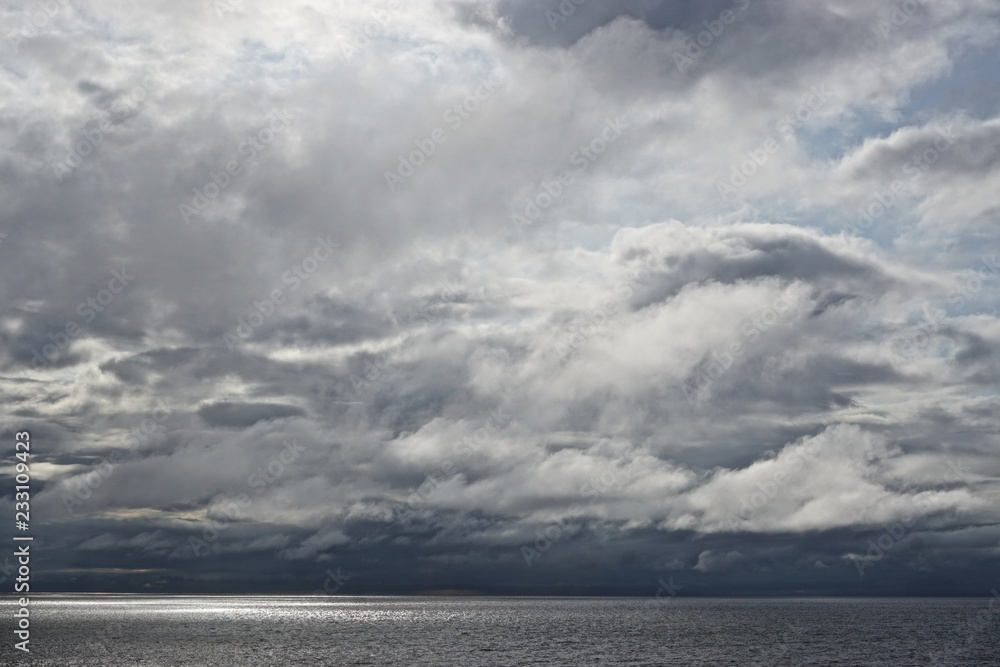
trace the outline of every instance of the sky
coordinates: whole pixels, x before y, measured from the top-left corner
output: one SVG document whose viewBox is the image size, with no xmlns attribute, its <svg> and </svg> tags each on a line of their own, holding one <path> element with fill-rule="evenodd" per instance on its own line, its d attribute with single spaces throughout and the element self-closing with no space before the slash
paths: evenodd
<svg viewBox="0 0 1000 667">
<path fill-rule="evenodd" d="M 10 0 L 0 13 L 0 379 L 5 517 L 14 515 L 14 433 L 29 431 L 33 587 L 43 591 L 350 594 L 442 591 L 507 594 L 748 595 L 990 595 L 1000 560 L 1000 319 L 997 296 L 1000 152 L 1000 4 L 995 0 L 928 1 L 658 0 L 195 1 Z M 9 558 L 0 565 L 5 588 L 14 576 Z"/>
</svg>

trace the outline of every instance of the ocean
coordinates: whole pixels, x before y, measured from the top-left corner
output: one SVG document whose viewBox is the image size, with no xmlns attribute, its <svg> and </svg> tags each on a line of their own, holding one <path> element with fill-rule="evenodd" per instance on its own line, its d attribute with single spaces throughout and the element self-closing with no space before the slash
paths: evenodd
<svg viewBox="0 0 1000 667">
<path fill-rule="evenodd" d="M 0 653 L 3 665 L 132 667 L 321 665 L 478 666 L 494 665 L 767 666 L 861 666 L 1000 665 L 1000 610 L 990 610 L 986 599 L 902 599 L 540 598 L 447 597 L 228 597 L 97 595 L 58 595 L 32 598 L 29 655 L 13 648 L 14 599 L 6 596 L 0 605 L 5 631 Z"/>
</svg>

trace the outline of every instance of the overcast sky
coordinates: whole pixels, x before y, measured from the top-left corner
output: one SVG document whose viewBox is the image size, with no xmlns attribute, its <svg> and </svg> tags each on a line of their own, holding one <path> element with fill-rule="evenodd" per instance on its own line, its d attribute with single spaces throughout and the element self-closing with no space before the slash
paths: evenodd
<svg viewBox="0 0 1000 667">
<path fill-rule="evenodd" d="M 48 590 L 381 592 L 455 589 L 494 592 L 614 592 L 655 596 L 671 580 L 681 594 L 990 594 L 1000 559 L 998 224 L 1000 220 L 1000 4 L 994 0 L 871 2 L 864 0 L 512 0 L 395 2 L 203 0 L 140 3 L 13 0 L 0 5 L 0 342 L 6 480 L 13 476 L 13 432 L 28 430 L 32 439 L 33 584 Z"/>
</svg>

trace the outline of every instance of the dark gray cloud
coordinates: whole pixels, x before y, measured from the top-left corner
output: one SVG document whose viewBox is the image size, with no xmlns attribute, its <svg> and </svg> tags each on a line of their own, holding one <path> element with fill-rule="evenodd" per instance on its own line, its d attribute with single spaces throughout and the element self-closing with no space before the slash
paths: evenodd
<svg viewBox="0 0 1000 667">
<path fill-rule="evenodd" d="M 297 406 L 267 403 L 245 403 L 220 402 L 200 407 L 197 414 L 210 426 L 232 427 L 241 428 L 250 426 L 260 421 L 285 418 L 295 416 L 304 416 L 306 412 Z"/>
</svg>

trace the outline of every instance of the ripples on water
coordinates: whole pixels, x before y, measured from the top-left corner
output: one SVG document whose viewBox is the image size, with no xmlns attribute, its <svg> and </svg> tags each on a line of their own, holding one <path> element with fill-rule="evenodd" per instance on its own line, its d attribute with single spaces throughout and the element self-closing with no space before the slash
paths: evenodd
<svg viewBox="0 0 1000 667">
<path fill-rule="evenodd" d="M 976 615 L 987 608 L 987 600 L 909 599 L 674 599 L 660 601 L 632 598 L 213 597 L 52 596 L 32 599 L 31 656 L 12 650 L 12 599 L 1 604 L 5 631 L 1 651 L 3 665 L 172 667 L 191 665 L 242 667 L 270 665 L 456 665 L 473 667 L 489 665 L 636 665 L 731 666 L 775 665 L 856 666 L 1000 665 L 1000 613 L 982 614 L 987 623 L 975 624 Z"/>
</svg>

